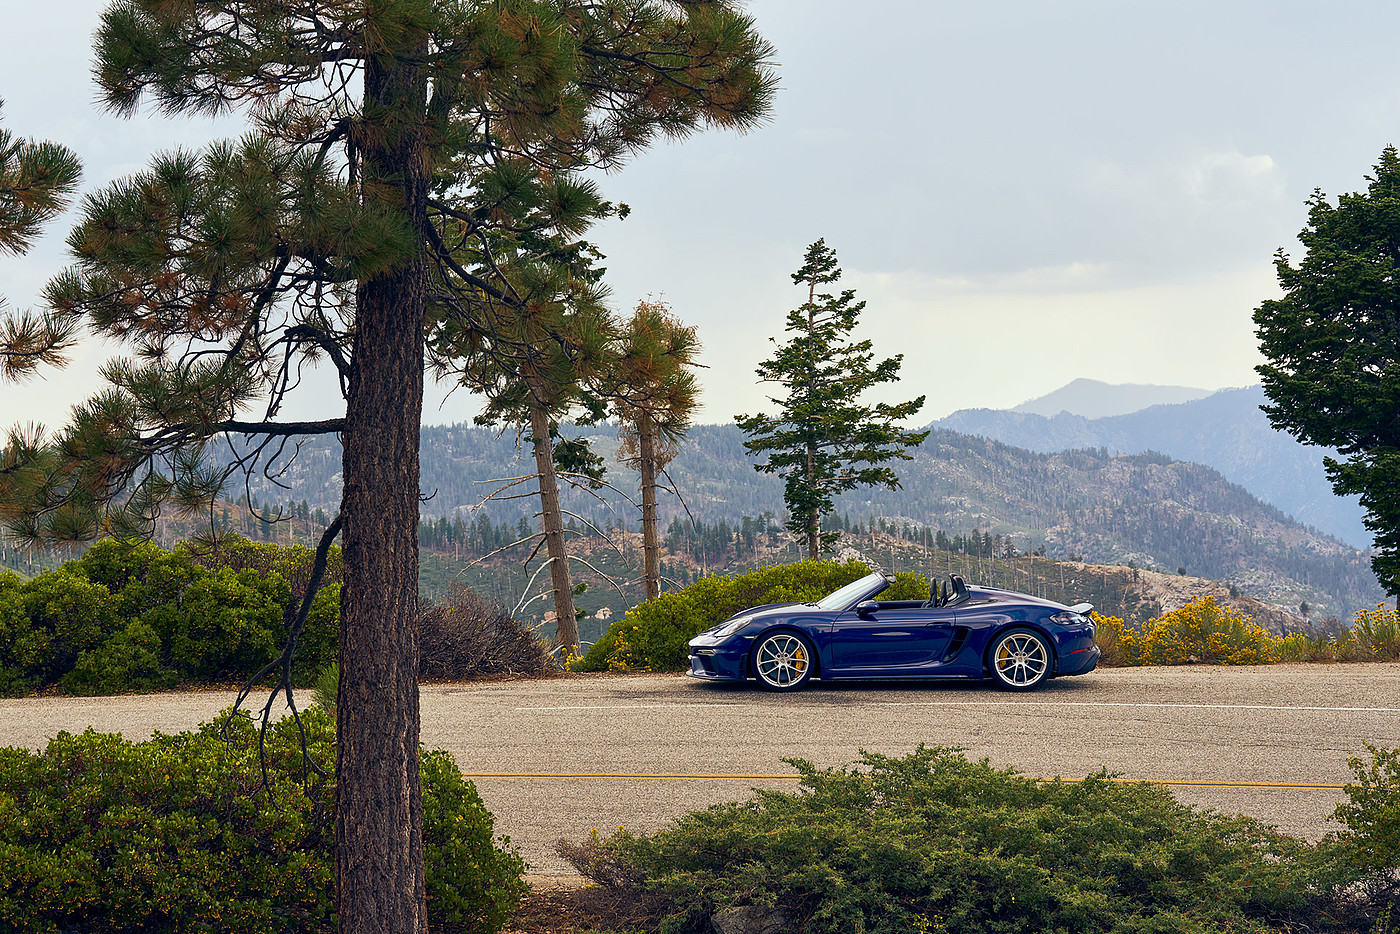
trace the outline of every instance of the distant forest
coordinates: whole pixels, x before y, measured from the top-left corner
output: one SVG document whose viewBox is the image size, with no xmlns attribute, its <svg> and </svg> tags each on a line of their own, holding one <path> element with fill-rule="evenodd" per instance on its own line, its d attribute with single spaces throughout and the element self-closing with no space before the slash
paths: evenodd
<svg viewBox="0 0 1400 934">
<path fill-rule="evenodd" d="M 1385 599 L 1365 554 L 1294 521 L 1209 468 L 1153 453 L 1111 457 L 1104 448 L 1041 454 L 946 430 L 935 430 L 909 461 L 898 464 L 901 489 L 862 489 L 839 498 L 823 525 L 854 538 L 887 536 L 908 545 L 894 557 L 902 570 L 922 570 L 943 553 L 981 559 L 1030 556 L 1164 571 L 1220 580 L 1279 607 L 1295 607 L 1302 601 L 1342 616 Z M 433 559 L 424 563 L 424 594 L 442 594 L 456 581 L 476 580 L 513 606 L 530 578 L 524 567 L 503 577 L 500 569 L 523 564 L 529 550 L 516 548 L 470 570 L 463 567 L 534 533 L 533 463 L 510 433 L 458 424 L 422 429 L 422 547 Z M 666 539 L 667 576 L 678 583 L 697 575 L 799 558 L 797 546 L 784 531 L 781 480 L 755 471 L 736 426 L 695 426 L 666 474 L 677 495 L 663 495 L 660 508 Z M 306 438 L 295 454 L 226 494 L 232 506 L 214 517 L 257 539 L 308 540 L 336 509 L 340 495 L 340 450 L 333 438 Z M 616 428 L 605 426 L 564 428 L 565 436 L 586 438 L 606 463 L 609 488 L 568 490 L 562 499 L 580 556 L 628 581 L 625 539 L 639 528 L 635 473 L 616 463 Z M 597 577 L 581 604 L 618 611 L 636 601 Z M 0 562 L 30 574 L 36 558 L 0 549 Z"/>
</svg>

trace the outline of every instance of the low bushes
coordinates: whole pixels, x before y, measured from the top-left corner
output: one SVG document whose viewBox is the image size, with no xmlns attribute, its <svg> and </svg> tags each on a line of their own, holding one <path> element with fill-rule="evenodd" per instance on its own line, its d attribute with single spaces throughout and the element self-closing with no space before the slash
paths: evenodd
<svg viewBox="0 0 1400 934">
<path fill-rule="evenodd" d="M 1146 665 L 1176 665 L 1197 662 L 1219 664 L 1265 664 L 1274 660 L 1271 635 L 1265 630 L 1231 609 L 1220 607 L 1213 596 L 1204 596 L 1177 610 L 1166 613 L 1150 622 L 1140 642 L 1140 662 Z"/>
<path fill-rule="evenodd" d="M 1096 625 L 1096 643 L 1100 649 L 1099 667 L 1119 667 L 1136 665 L 1140 663 L 1139 637 L 1135 629 L 1120 617 L 1107 617 L 1094 612 L 1090 614 Z"/>
<path fill-rule="evenodd" d="M 556 670 L 556 665 L 534 631 L 515 620 L 504 606 L 484 599 L 469 589 L 458 587 L 446 601 L 424 607 L 418 618 L 420 679 L 459 680 L 486 675 L 540 675 Z"/>
<path fill-rule="evenodd" d="M 168 552 L 148 543 L 98 542 L 82 558 L 26 582 L 11 573 L 0 574 L 0 696 L 16 696 L 47 687 L 74 694 L 110 694 L 168 689 L 178 683 L 216 683 L 247 680 L 280 652 L 287 639 L 286 608 L 304 592 L 313 556 L 311 549 L 254 543 L 233 536 L 215 553 L 196 553 L 182 545 Z M 533 632 L 511 618 L 509 612 L 463 589 L 443 604 L 425 607 L 419 619 L 423 678 L 457 679 L 486 674 L 540 674 L 554 666 Z M 332 547 L 327 572 L 300 635 L 291 675 L 298 686 L 310 685 L 337 658 L 341 565 L 339 550 Z"/>
<path fill-rule="evenodd" d="M 1366 656 L 1386 660 L 1400 660 L 1400 611 L 1381 605 L 1373 609 L 1364 609 L 1358 613 L 1351 635 L 1361 652 Z"/>
<path fill-rule="evenodd" d="M 1400 865 L 1400 749 L 1387 749 L 1366 743 L 1370 762 L 1355 754 L 1347 760 L 1357 780 L 1345 787 L 1348 801 L 1338 805 L 1334 817 L 1347 828 L 1335 837 L 1343 846 L 1352 863 L 1361 869 L 1383 876 L 1392 888 L 1400 883 L 1394 872 Z"/>
<path fill-rule="evenodd" d="M 1120 618 L 1092 614 L 1098 627 L 1097 640 L 1101 653 L 1100 666 L 1173 665 L 1195 663 L 1255 665 L 1277 662 L 1338 662 L 1400 659 L 1400 614 L 1382 605 L 1360 611 L 1351 630 L 1334 623 L 1332 628 L 1275 636 L 1229 608 L 1219 606 L 1213 596 L 1205 596 L 1149 622 L 1141 634 Z"/>
<path fill-rule="evenodd" d="M 700 632 L 745 609 L 766 604 L 813 601 L 871 572 L 865 564 L 855 561 L 841 563 L 806 560 L 787 565 L 775 566 L 736 576 L 708 576 L 675 593 L 666 594 L 628 610 L 623 618 L 613 623 L 575 668 L 586 672 L 623 669 L 664 671 L 685 668 L 688 641 Z M 921 574 L 898 574 L 894 585 L 882 595 L 882 599 L 927 599 L 929 586 Z"/>
<path fill-rule="evenodd" d="M 108 540 L 93 545 L 83 557 L 26 582 L 11 573 L 0 576 L 0 692 L 13 696 L 51 685 L 75 694 L 158 690 L 182 681 L 201 682 L 242 679 L 253 673 L 274 657 L 286 638 L 284 611 L 293 592 L 281 571 L 207 567 L 184 547 L 165 552 L 152 544 L 131 544 Z M 294 675 L 304 683 L 334 658 L 337 649 L 338 585 L 319 593 L 301 640 Z"/>
<path fill-rule="evenodd" d="M 1312 847 L 1249 818 L 1197 811 L 1176 802 L 1167 789 L 1146 783 L 1120 783 L 1103 773 L 1076 783 L 1036 781 L 965 758 L 955 749 L 921 747 L 904 759 L 864 753 L 857 768 L 819 770 L 802 760 L 789 760 L 801 772 L 801 793 L 758 790 L 750 802 L 719 805 L 682 817 L 672 828 L 644 837 L 621 832 L 559 849 L 587 877 L 645 903 L 662 932 L 707 931 L 714 919 L 746 919 L 748 928 L 818 932 L 1081 932 L 1164 932 L 1336 930 L 1384 910 L 1384 899 L 1361 899 L 1355 884 L 1369 873 L 1347 859 L 1351 843 L 1339 836 Z"/>
<path fill-rule="evenodd" d="M 244 718 L 232 718 L 223 737 L 215 725 L 134 744 L 110 733 L 59 734 L 42 753 L 0 748 L 0 929 L 52 934 L 64 931 L 330 932 L 335 929 L 333 897 L 334 782 L 313 776 L 303 792 L 302 760 L 296 727 L 289 718 L 273 727 L 267 749 L 269 790 L 262 790 L 256 727 Z M 524 892 L 522 859 L 493 841 L 493 818 L 444 751 L 421 754 L 430 921 L 436 930 L 497 932 L 512 914 Z M 334 724 L 327 714 L 314 707 L 303 714 L 311 757 L 330 775 L 334 769 Z"/>
</svg>

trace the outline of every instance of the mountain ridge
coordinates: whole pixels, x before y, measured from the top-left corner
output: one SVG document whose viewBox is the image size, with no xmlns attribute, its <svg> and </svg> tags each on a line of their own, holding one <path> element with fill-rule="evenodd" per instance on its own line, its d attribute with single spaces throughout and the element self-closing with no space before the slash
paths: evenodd
<svg viewBox="0 0 1400 934">
<path fill-rule="evenodd" d="M 1259 407 L 1267 401 L 1261 386 L 1222 390 L 1190 402 L 1153 406 L 1127 414 L 1094 419 L 1068 413 L 1046 416 L 1009 410 L 963 409 L 934 422 L 930 426 L 992 439 L 1040 453 L 1081 448 L 1104 448 L 1113 453 L 1133 454 L 1156 450 L 1175 459 L 1205 464 L 1301 522 L 1363 549 L 1372 541 L 1362 522 L 1364 513 L 1357 498 L 1336 497 L 1324 472 L 1321 459 L 1329 450 L 1301 444 L 1286 433 L 1273 428 Z"/>
<path fill-rule="evenodd" d="M 1308 528 L 1208 467 L 1158 454 L 1111 455 L 1099 447 L 1046 454 L 945 429 L 934 429 L 909 460 L 895 465 L 902 481 L 899 489 L 864 488 L 836 499 L 836 515 L 868 526 L 881 519 L 894 528 L 1001 535 L 1021 552 L 1043 551 L 1048 557 L 1175 571 L 1228 582 L 1249 595 L 1286 610 L 1305 601 L 1323 615 L 1345 617 L 1384 598 L 1364 554 L 1341 541 Z M 488 499 L 495 478 L 519 477 L 534 471 L 512 435 L 465 424 L 423 429 L 422 459 L 423 516 L 473 516 L 482 510 L 495 521 L 532 522 L 537 505 L 530 499 Z M 693 516 L 708 523 L 783 513 L 781 478 L 755 472 L 738 427 L 731 425 L 695 426 L 667 472 L 685 500 L 664 496 L 660 510 L 663 525 Z M 565 509 L 600 528 L 636 527 L 637 511 L 623 494 L 635 495 L 636 475 L 616 464 L 616 426 L 564 427 L 565 435 L 585 437 L 609 464 L 609 475 L 620 491 L 573 491 L 564 496 Z M 334 515 L 339 495 L 339 449 L 331 439 L 309 439 L 277 489 L 268 480 L 253 483 L 258 497 L 304 499 Z"/>
<path fill-rule="evenodd" d="M 1156 405 L 1184 403 L 1208 396 L 1213 391 L 1191 387 L 1148 384 L 1111 384 L 1088 378 L 1081 377 L 1050 393 L 1024 402 L 1008 410 L 1016 413 L 1041 415 L 1051 417 L 1065 412 L 1091 419 L 1128 414 Z"/>
</svg>

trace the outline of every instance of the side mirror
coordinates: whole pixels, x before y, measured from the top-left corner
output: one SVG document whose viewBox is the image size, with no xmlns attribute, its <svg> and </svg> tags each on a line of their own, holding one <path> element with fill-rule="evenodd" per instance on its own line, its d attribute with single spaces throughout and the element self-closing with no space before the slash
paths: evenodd
<svg viewBox="0 0 1400 934">
<path fill-rule="evenodd" d="M 877 601 L 873 600 L 864 600 L 856 605 L 855 609 L 859 617 L 867 617 L 874 614 L 879 608 Z"/>
</svg>

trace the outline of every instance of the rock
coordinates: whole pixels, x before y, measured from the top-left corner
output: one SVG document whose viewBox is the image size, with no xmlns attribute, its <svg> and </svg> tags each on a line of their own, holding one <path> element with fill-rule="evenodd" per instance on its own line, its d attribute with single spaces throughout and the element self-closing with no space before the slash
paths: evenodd
<svg viewBox="0 0 1400 934">
<path fill-rule="evenodd" d="M 767 908 L 759 906 L 742 906 L 725 909 L 716 913 L 712 918 L 711 923 L 714 934 L 786 934 L 797 929 L 788 913 L 780 908 Z"/>
</svg>

